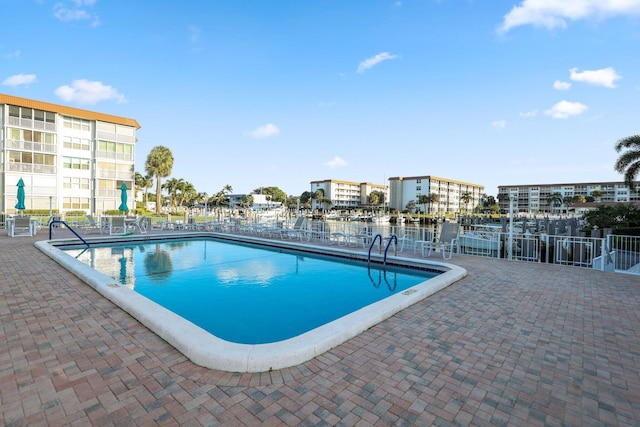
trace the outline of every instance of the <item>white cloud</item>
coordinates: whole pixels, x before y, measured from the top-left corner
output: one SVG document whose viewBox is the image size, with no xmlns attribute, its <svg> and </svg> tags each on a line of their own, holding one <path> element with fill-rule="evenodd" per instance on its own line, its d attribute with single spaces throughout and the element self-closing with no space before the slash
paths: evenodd
<svg viewBox="0 0 640 427">
<path fill-rule="evenodd" d="M 325 166 L 332 169 L 339 167 L 342 167 L 347 166 L 347 162 L 339 156 L 335 156 L 332 160 L 329 161 L 324 163 Z"/>
<path fill-rule="evenodd" d="M 569 90 L 571 87 L 571 83 L 567 82 L 564 82 L 556 80 L 553 85 L 553 88 L 557 90 Z"/>
<path fill-rule="evenodd" d="M 502 23 L 498 29 L 499 33 L 505 33 L 518 26 L 529 25 L 551 29 L 558 27 L 567 28 L 567 20 L 574 21 L 585 19 L 604 19 L 619 15 L 640 15 L 640 0 L 524 0 L 518 6 L 514 6 L 510 12 L 505 15 Z"/>
<path fill-rule="evenodd" d="M 544 112 L 547 115 L 551 116 L 552 118 L 563 119 L 569 118 L 570 116 L 574 116 L 579 115 L 586 111 L 588 107 L 582 103 L 565 101 L 563 100 Z"/>
<path fill-rule="evenodd" d="M 71 86 L 65 85 L 57 88 L 54 92 L 58 97 L 67 102 L 76 102 L 82 104 L 94 104 L 100 101 L 107 100 L 115 100 L 120 103 L 126 102 L 126 98 L 115 89 L 98 81 L 90 81 L 82 79 L 73 81 Z"/>
<path fill-rule="evenodd" d="M 280 132 L 279 128 L 273 124 L 267 124 L 267 125 L 259 127 L 248 133 L 248 135 L 257 138 L 263 138 L 273 136 L 279 134 Z"/>
<path fill-rule="evenodd" d="M 491 126 L 495 128 L 500 129 L 505 128 L 507 124 L 507 121 L 505 120 L 499 120 L 491 123 Z"/>
<path fill-rule="evenodd" d="M 3 85 L 16 87 L 16 86 L 29 84 L 35 82 L 37 79 L 35 74 L 19 74 L 8 77 L 2 83 Z"/>
<path fill-rule="evenodd" d="M 570 79 L 574 81 L 585 82 L 589 84 L 603 86 L 609 88 L 615 88 L 615 81 L 623 78 L 611 67 L 601 69 L 599 70 L 586 70 L 578 73 L 577 68 L 570 69 Z"/>
<path fill-rule="evenodd" d="M 358 67 L 357 72 L 362 73 L 367 70 L 384 61 L 394 59 L 398 57 L 397 55 L 394 55 L 387 52 L 383 52 L 376 55 L 361 62 Z"/>
<path fill-rule="evenodd" d="M 532 110 L 534 111 L 527 112 L 523 112 L 519 113 L 519 116 L 525 118 L 529 117 L 533 117 L 537 116 L 538 112 L 537 110 Z"/>
<path fill-rule="evenodd" d="M 92 20 L 91 24 L 94 28 L 100 24 L 99 18 L 81 7 L 86 6 L 93 6 L 96 2 L 96 0 L 73 0 L 74 7 L 67 7 L 62 3 L 57 3 L 54 7 L 53 15 L 59 20 L 63 22 L 66 22 L 82 20 Z"/>
</svg>

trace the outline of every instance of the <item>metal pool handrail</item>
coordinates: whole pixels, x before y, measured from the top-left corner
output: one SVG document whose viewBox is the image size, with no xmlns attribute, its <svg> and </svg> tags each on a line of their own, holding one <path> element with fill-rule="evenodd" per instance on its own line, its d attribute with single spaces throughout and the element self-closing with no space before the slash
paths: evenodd
<svg viewBox="0 0 640 427">
<path fill-rule="evenodd" d="M 89 245 L 75 230 L 64 221 L 62 220 L 53 220 L 49 222 L 49 240 L 51 240 L 53 231 L 52 229 L 54 224 L 58 223 L 63 224 L 77 237 L 85 244 L 88 249 Z"/>
<path fill-rule="evenodd" d="M 378 233 L 373 238 L 369 248 L 368 255 L 368 263 L 370 262 L 371 258 L 371 251 L 375 243 L 378 238 L 380 239 L 380 246 L 382 246 L 382 235 Z"/>
</svg>

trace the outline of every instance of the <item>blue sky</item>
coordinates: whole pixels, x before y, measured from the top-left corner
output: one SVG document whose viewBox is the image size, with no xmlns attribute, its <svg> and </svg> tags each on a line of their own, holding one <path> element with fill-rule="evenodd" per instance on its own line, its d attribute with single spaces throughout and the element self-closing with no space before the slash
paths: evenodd
<svg viewBox="0 0 640 427">
<path fill-rule="evenodd" d="M 370 0 L 276 1 L 218 0 L 185 2 L 112 0 L 0 0 L 4 18 L 0 44 L 0 92 L 7 94 L 133 118 L 141 124 L 136 151 L 136 170 L 144 174 L 145 157 L 155 145 L 167 145 L 176 157 L 171 177 L 187 179 L 200 191 L 216 193 L 229 183 L 237 194 L 263 186 L 277 186 L 292 196 L 310 190 L 310 181 L 332 179 L 383 184 L 395 176 L 433 175 L 485 185 L 487 194 L 496 195 L 498 185 L 608 181 L 623 181 L 613 169 L 616 140 L 639 133 L 640 57 L 640 0 Z"/>
</svg>

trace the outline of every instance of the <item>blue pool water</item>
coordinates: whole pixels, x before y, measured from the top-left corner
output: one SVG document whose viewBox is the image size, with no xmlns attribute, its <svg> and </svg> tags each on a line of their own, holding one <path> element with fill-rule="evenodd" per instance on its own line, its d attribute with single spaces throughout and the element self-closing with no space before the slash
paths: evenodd
<svg viewBox="0 0 640 427">
<path fill-rule="evenodd" d="M 403 270 L 342 260 L 270 248 L 261 248 L 209 239 L 189 239 L 166 242 L 113 244 L 107 247 L 92 247 L 86 251 L 66 249 L 68 253 L 83 262 L 197 325 L 218 337 L 235 343 L 256 344 L 280 341 L 297 336 L 382 299 L 423 282 L 439 273 L 414 270 Z"/>
</svg>

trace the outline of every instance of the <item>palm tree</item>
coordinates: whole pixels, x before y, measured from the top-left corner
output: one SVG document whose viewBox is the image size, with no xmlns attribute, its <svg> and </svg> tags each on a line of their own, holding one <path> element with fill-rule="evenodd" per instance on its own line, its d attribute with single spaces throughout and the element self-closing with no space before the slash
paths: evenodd
<svg viewBox="0 0 640 427">
<path fill-rule="evenodd" d="M 134 177 L 134 184 L 136 188 L 136 190 L 141 190 L 145 188 L 145 184 L 146 184 L 144 176 L 138 172 L 135 172 Z M 146 193 L 146 188 L 145 190 L 145 195 Z"/>
<path fill-rule="evenodd" d="M 640 172 L 640 135 L 635 135 L 619 140 L 615 146 L 616 152 L 620 153 L 624 149 L 626 149 L 617 160 L 614 167 L 616 171 L 624 175 L 625 184 L 632 191 L 637 191 L 634 181 Z"/>
<path fill-rule="evenodd" d="M 427 196 L 427 201 L 429 205 L 429 212 L 430 214 L 432 210 L 431 208 L 434 203 L 438 203 L 440 200 L 440 195 L 436 193 L 432 193 Z"/>
<path fill-rule="evenodd" d="M 157 146 L 152 149 L 147 157 L 145 165 L 145 169 L 148 175 L 156 177 L 156 213 L 161 213 L 161 202 L 162 178 L 170 176 L 174 160 L 173 155 L 167 147 L 163 146 Z"/>
<path fill-rule="evenodd" d="M 417 204 L 423 205 L 425 214 L 427 213 L 427 209 L 426 205 L 429 203 L 429 199 L 427 195 L 422 194 L 418 196 Z"/>
<path fill-rule="evenodd" d="M 574 197 L 572 196 L 564 196 L 562 200 L 562 204 L 565 206 L 566 210 L 567 214 L 568 213 L 569 209 L 573 203 Z"/>
<path fill-rule="evenodd" d="M 598 202 L 600 201 L 600 197 L 602 196 L 602 191 L 600 190 L 594 190 L 591 192 L 591 196 Z"/>
<path fill-rule="evenodd" d="M 167 191 L 169 198 L 169 202 L 170 206 L 175 207 L 177 204 L 177 195 L 180 185 L 180 180 L 175 178 L 171 178 L 164 183 L 161 187 Z"/>
<path fill-rule="evenodd" d="M 465 205 L 465 211 L 468 211 L 468 205 L 472 198 L 472 194 L 468 191 L 461 194 L 460 199 Z"/>
<path fill-rule="evenodd" d="M 562 194 L 559 192 L 554 192 L 547 197 L 547 203 L 548 203 L 550 207 L 550 211 L 553 211 L 553 207 L 556 205 L 562 205 L 563 199 Z"/>
</svg>

